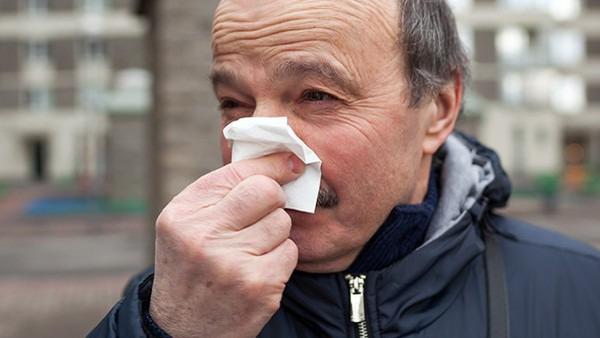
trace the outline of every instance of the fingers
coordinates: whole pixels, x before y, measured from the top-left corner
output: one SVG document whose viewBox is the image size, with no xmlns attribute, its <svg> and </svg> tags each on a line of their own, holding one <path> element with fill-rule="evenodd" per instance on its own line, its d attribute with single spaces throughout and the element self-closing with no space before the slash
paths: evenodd
<svg viewBox="0 0 600 338">
<path fill-rule="evenodd" d="M 301 160 L 291 153 L 276 153 L 264 157 L 236 162 L 227 165 L 203 176 L 188 186 L 174 198 L 174 200 L 189 203 L 193 201 L 198 208 L 204 208 L 215 204 L 224 196 L 230 192 L 233 188 L 246 179 L 252 176 L 261 175 L 269 177 L 281 185 L 292 181 L 297 178 L 303 173 L 305 165 Z"/>
<path fill-rule="evenodd" d="M 220 201 L 216 205 L 226 217 L 226 223 L 234 230 L 239 230 L 258 221 L 277 208 L 281 208 L 285 205 L 286 197 L 280 185 L 272 179 L 268 177 L 260 175 L 256 175 L 247 178 L 235 187 Z"/>
<path fill-rule="evenodd" d="M 214 188 L 223 195 L 244 180 L 252 176 L 261 175 L 269 177 L 281 185 L 285 184 L 292 181 L 300 176 L 304 170 L 304 163 L 294 155 L 289 153 L 276 153 L 259 158 L 246 160 L 241 161 L 229 164 L 204 176 L 191 185 L 192 189 L 196 186 L 202 190 L 210 190 Z"/>
<path fill-rule="evenodd" d="M 297 265 L 298 261 L 298 249 L 295 243 L 291 239 L 287 239 L 273 250 L 260 257 L 265 265 L 266 266 L 270 267 L 270 269 L 266 270 L 266 273 L 271 275 L 273 279 L 280 279 L 285 282 L 287 282 Z"/>
<path fill-rule="evenodd" d="M 290 153 L 276 153 L 260 158 L 236 162 L 223 167 L 223 173 L 224 179 L 230 179 L 229 174 L 233 177 L 235 185 L 241 181 L 235 181 L 235 177 L 243 180 L 251 176 L 258 175 L 263 175 L 271 178 L 282 185 L 292 181 L 301 175 L 304 170 L 305 164 L 297 157 Z"/>
<path fill-rule="evenodd" d="M 289 237 L 292 224 L 290 216 L 282 209 L 278 208 L 257 222 L 238 232 L 236 238 L 238 241 L 237 245 L 243 250 L 248 253 L 256 256 L 260 256 L 273 250 L 277 247 Z"/>
</svg>

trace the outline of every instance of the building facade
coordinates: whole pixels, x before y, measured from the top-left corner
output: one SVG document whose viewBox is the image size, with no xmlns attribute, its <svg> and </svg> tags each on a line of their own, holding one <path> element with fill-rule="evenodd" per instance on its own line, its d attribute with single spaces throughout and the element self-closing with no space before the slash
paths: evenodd
<svg viewBox="0 0 600 338">
<path fill-rule="evenodd" d="M 559 172 L 564 168 L 565 159 L 564 150 L 570 143 L 579 142 L 586 150 L 585 162 L 599 164 L 600 96 L 600 21 L 598 11 L 600 0 L 455 0 L 451 0 L 465 41 L 473 59 L 474 76 L 466 102 L 468 110 L 461 127 L 479 135 L 485 142 L 498 149 L 511 174 L 516 177 Z M 152 170 L 151 185 L 154 215 L 180 190 L 202 175 L 220 165 L 218 141 L 219 137 L 217 103 L 213 97 L 208 75 L 211 60 L 210 41 L 211 17 L 219 0 L 189 1 L 138 0 L 138 12 L 150 21 L 149 38 L 152 49 L 153 96 L 155 105 L 150 117 Z"/>
<path fill-rule="evenodd" d="M 81 177 L 93 180 L 104 175 L 107 167 L 106 140 L 109 124 L 109 114 L 124 110 L 141 110 L 147 104 L 139 93 L 149 80 L 146 71 L 144 37 L 146 28 L 143 20 L 132 13 L 132 4 L 127 0 L 1 0 L 0 5 L 0 160 L 0 180 L 57 180 Z M 135 93 L 124 99 L 123 92 L 137 87 Z"/>
<path fill-rule="evenodd" d="M 149 120 L 150 136 L 150 178 L 151 220 L 155 220 L 158 213 L 175 194 L 204 174 L 219 167 L 222 163 L 219 150 L 219 131 L 220 115 L 208 76 L 212 55 L 210 46 L 212 19 L 218 0 L 179 1 L 141 0 L 138 3 L 138 12 L 150 22 L 148 38 L 151 51 L 151 67 L 153 78 L 153 107 Z"/>
<path fill-rule="evenodd" d="M 497 149 L 511 174 L 517 179 L 552 173 L 560 175 L 572 164 L 597 172 L 600 168 L 600 0 L 452 0 L 461 29 L 462 34 L 471 54 L 474 72 L 468 100 L 480 102 L 476 109 L 479 116 L 478 132 L 482 141 Z"/>
</svg>

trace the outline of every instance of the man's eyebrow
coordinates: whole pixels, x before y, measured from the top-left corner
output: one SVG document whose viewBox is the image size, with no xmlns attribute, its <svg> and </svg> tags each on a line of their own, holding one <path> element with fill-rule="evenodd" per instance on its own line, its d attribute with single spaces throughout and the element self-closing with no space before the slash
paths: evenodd
<svg viewBox="0 0 600 338">
<path fill-rule="evenodd" d="M 360 87 L 350 78 L 339 69 L 326 62 L 312 61 L 302 61 L 288 60 L 277 65 L 270 75 L 270 81 L 293 78 L 303 78 L 311 76 L 322 78 L 354 96 L 359 96 L 360 92 Z M 239 77 L 235 72 L 223 67 L 217 67 L 211 69 L 209 77 L 214 90 L 221 85 L 232 87 L 240 87 L 241 83 Z"/>
<path fill-rule="evenodd" d="M 212 68 L 209 75 L 209 78 L 212 84 L 214 91 L 219 85 L 223 85 L 233 87 L 239 87 L 240 83 L 237 74 L 225 68 Z"/>
<path fill-rule="evenodd" d="M 303 78 L 311 76 L 322 78 L 354 96 L 358 96 L 360 92 L 359 86 L 341 70 L 327 62 L 311 61 L 305 61 L 287 60 L 276 66 L 271 75 L 271 80 L 276 81 L 276 80 L 294 78 Z"/>
</svg>

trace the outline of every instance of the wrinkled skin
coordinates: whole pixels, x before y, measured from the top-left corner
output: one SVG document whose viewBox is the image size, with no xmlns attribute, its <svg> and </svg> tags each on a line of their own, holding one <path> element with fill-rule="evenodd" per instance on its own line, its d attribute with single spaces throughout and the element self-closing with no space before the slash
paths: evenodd
<svg viewBox="0 0 600 338">
<path fill-rule="evenodd" d="M 403 60 L 397 43 L 398 11 L 395 1 L 261 1 L 258 7 L 255 1 L 223 1 L 216 12 L 213 33 L 213 74 L 227 74 L 232 80 L 216 81 L 215 92 L 223 108 L 223 126 L 235 119 L 246 116 L 286 116 L 293 129 L 322 159 L 323 183 L 336 192 L 340 202 L 336 208 L 319 208 L 315 215 L 291 212 L 293 223 L 291 237 L 299 248 L 299 270 L 315 272 L 340 271 L 349 265 L 396 204 L 419 202 L 424 197 L 431 156 L 445 138 L 453 121 L 448 120 L 443 133 L 428 134 L 427 130 L 440 115 L 438 111 L 450 103 L 431 100 L 418 109 L 407 109 L 408 88 L 403 75 Z M 310 72 L 281 76 L 280 66 L 290 62 L 320 63 L 328 65 L 352 83 L 354 88 L 344 88 L 324 77 Z M 230 162 L 230 150 L 226 141 L 222 139 L 222 152 L 225 163 Z"/>
<path fill-rule="evenodd" d="M 284 202 L 280 185 L 296 177 L 301 167 L 285 153 L 230 164 L 201 178 L 178 196 L 167 206 L 157 221 L 156 271 L 150 310 L 155 321 L 175 337 L 255 337 L 278 307 L 285 284 L 294 269 L 311 272 L 334 272 L 346 269 L 397 203 L 418 203 L 425 195 L 432 156 L 451 132 L 459 110 L 462 85 L 459 74 L 438 93 L 425 99 L 418 108 L 408 108 L 408 88 L 404 76 L 402 53 L 397 44 L 398 10 L 394 0 L 311 0 L 299 1 L 277 0 L 222 0 L 216 11 L 213 29 L 213 60 L 212 75 L 215 93 L 221 105 L 222 127 L 239 118 L 250 116 L 286 116 L 293 129 L 322 159 L 322 189 L 336 194 L 339 202 L 335 206 L 317 208 L 315 215 L 281 210 Z M 228 143 L 222 139 L 223 161 L 229 164 L 231 155 Z M 286 166 L 291 161 L 297 165 Z"/>
</svg>

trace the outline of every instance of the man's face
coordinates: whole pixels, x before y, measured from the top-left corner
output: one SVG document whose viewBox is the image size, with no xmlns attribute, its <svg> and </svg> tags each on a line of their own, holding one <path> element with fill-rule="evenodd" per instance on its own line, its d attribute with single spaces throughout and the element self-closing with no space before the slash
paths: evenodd
<svg viewBox="0 0 600 338">
<path fill-rule="evenodd" d="M 408 90 L 403 71 L 403 62 L 397 41 L 398 10 L 394 0 L 353 1 L 349 0 L 307 0 L 303 1 L 271 0 L 256 1 L 242 0 L 223 0 L 216 11 L 213 30 L 213 81 L 222 112 L 222 127 L 239 118 L 251 116 L 286 116 L 291 127 L 323 161 L 320 203 L 315 214 L 290 211 L 293 222 L 291 237 L 299 247 L 299 270 L 318 272 L 343 270 L 349 265 L 396 204 L 418 202 L 418 185 L 427 180 L 428 164 L 423 148 L 428 103 L 421 109 L 407 109 Z M 230 162 L 231 154 L 228 142 L 221 139 L 222 156 L 225 163 Z"/>
</svg>

